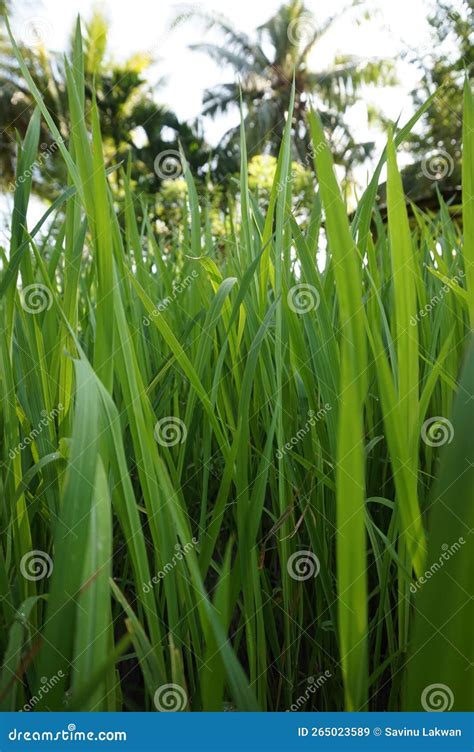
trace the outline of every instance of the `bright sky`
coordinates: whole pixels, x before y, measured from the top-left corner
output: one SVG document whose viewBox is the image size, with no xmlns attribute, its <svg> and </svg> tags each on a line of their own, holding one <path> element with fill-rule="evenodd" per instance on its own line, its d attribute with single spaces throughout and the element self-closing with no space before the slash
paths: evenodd
<svg viewBox="0 0 474 752">
<path fill-rule="evenodd" d="M 170 105 L 182 120 L 192 119 L 200 112 L 203 90 L 214 84 L 232 79 L 232 71 L 220 68 L 205 55 L 188 49 L 189 44 L 215 39 L 212 32 L 206 34 L 198 21 L 185 22 L 171 32 L 170 25 L 179 10 L 187 5 L 207 11 L 217 11 L 225 15 L 239 28 L 249 33 L 275 13 L 283 0 L 203 0 L 186 4 L 168 0 L 103 0 L 99 3 L 111 21 L 109 49 L 115 58 L 122 60 L 136 52 L 149 51 L 160 60 L 150 71 L 151 82 L 165 75 L 168 83 L 156 93 L 158 100 Z M 426 0 L 369 0 L 366 6 L 376 10 L 376 18 L 358 27 L 341 16 L 334 31 L 318 48 L 318 59 L 314 61 L 315 67 L 323 67 L 336 51 L 355 54 L 365 58 L 372 56 L 398 56 L 405 46 L 421 47 L 427 41 Z M 95 0 L 14 0 L 14 28 L 19 36 L 31 35 L 31 27 L 36 28 L 48 47 L 64 51 L 77 12 L 87 20 Z M 396 118 L 402 110 L 410 111 L 409 89 L 417 82 L 406 70 L 402 70 L 402 87 L 377 96 L 389 116 Z M 315 14 L 316 22 L 338 12 L 349 4 L 350 0 L 306 0 L 306 6 Z M 205 122 L 206 136 L 214 143 L 238 116 Z M 363 113 L 354 111 L 352 120 L 363 125 Z"/>
</svg>

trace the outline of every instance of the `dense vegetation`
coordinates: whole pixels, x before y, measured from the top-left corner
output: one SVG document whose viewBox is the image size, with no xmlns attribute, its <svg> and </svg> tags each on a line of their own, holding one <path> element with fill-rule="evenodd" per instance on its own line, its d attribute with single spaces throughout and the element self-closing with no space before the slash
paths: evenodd
<svg viewBox="0 0 474 752">
<path fill-rule="evenodd" d="M 84 25 L 84 95 L 87 110 L 95 93 L 106 160 L 129 162 L 132 187 L 140 192 L 159 217 L 167 226 L 175 224 L 177 187 L 168 185 L 169 171 L 174 178 L 174 165 L 156 166 L 157 155 L 184 147 L 201 200 L 212 192 L 212 209 L 225 213 L 228 200 L 236 197 L 240 159 L 240 127 L 231 127 L 213 148 L 204 138 L 209 118 L 218 118 L 223 112 L 237 115 L 241 98 L 247 139 L 247 153 L 258 168 L 260 156 L 272 159 L 278 156 L 290 98 L 292 80 L 295 75 L 295 100 L 292 118 L 292 160 L 307 168 L 311 140 L 307 119 L 310 100 L 321 120 L 336 163 L 352 189 L 363 173 L 363 186 L 372 166 L 371 160 L 385 120 L 376 94 L 400 82 L 399 60 L 338 52 L 343 25 L 367 31 L 384 33 L 376 9 L 368 2 L 349 3 L 341 13 L 324 17 L 324 9 L 296 0 L 287 0 L 252 34 L 247 34 L 220 13 L 207 14 L 195 4 L 182 6 L 167 35 L 187 25 L 195 56 L 207 55 L 229 74 L 229 81 L 204 91 L 202 112 L 185 123 L 163 102 L 163 62 L 151 50 L 139 51 L 118 62 L 109 41 L 110 18 L 97 5 Z M 436 92 L 421 120 L 400 148 L 410 153 L 410 164 L 402 174 L 406 194 L 416 202 L 426 199 L 436 207 L 436 190 L 459 202 L 462 86 L 465 73 L 471 78 L 474 62 L 473 9 L 470 0 L 427 1 L 432 38 L 415 50 L 401 41 L 401 55 L 419 79 L 413 97 L 417 109 Z M 40 16 L 28 18 L 20 2 L 0 2 L 0 17 L 8 10 L 16 23 L 19 48 L 63 138 L 69 140 L 68 98 L 63 53 L 54 49 L 54 37 L 47 18 Z M 14 55 L 3 22 L 0 26 L 0 166 L 6 182 L 11 180 L 15 166 L 17 133 L 23 138 L 36 103 Z M 42 169 L 33 171 L 33 192 L 52 202 L 57 197 L 67 177 L 64 163 L 44 123 L 41 131 Z M 371 128 L 369 133 L 354 127 L 352 106 L 362 106 Z M 110 184 L 119 199 L 121 190 L 112 176 Z M 67 57 L 72 57 L 71 43 L 67 48 Z"/>
<path fill-rule="evenodd" d="M 63 139 L 12 38 L 19 67 L 37 105 L 18 153 L 9 253 L 3 253 L 0 348 L 2 485 L 0 575 L 1 709 L 151 710 L 427 709 L 434 684 L 443 686 L 447 708 L 469 710 L 472 675 L 472 601 L 469 597 L 474 476 L 473 441 L 474 208 L 473 99 L 469 83 L 464 86 L 463 203 L 427 214 L 413 207 L 409 218 L 395 153 L 422 114 L 390 131 L 386 149 L 350 223 L 319 117 L 310 111 L 308 164 L 319 180 L 307 220 L 301 227 L 294 212 L 291 132 L 293 91 L 271 191 L 265 199 L 249 190 L 244 127 L 240 135 L 241 166 L 238 204 L 231 204 L 225 230 L 216 238 L 198 195 L 184 150 L 179 157 L 187 188 L 173 236 L 164 247 L 123 165 L 105 165 L 98 106 L 93 96 L 87 105 L 81 33 L 78 25 L 71 64 L 66 64 L 69 139 Z M 42 128 L 47 128 L 67 171 L 67 184 L 38 226 L 28 226 L 27 211 Z M 387 164 L 387 223 L 383 222 L 375 200 L 383 164 Z M 122 203 L 110 186 L 117 179 L 124 190 Z M 445 553 L 433 576 L 424 577 Z"/>
</svg>

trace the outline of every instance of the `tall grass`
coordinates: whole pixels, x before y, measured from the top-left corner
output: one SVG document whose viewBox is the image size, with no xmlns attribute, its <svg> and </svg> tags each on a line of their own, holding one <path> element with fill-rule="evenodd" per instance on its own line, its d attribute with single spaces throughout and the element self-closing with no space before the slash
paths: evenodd
<svg viewBox="0 0 474 752">
<path fill-rule="evenodd" d="M 269 204 L 264 208 L 248 190 L 244 131 L 239 216 L 233 215 L 223 247 L 217 249 L 184 154 L 182 160 L 188 195 L 185 217 L 166 253 L 123 167 L 104 163 L 98 108 L 85 109 L 82 43 L 78 24 L 73 59 L 67 69 L 70 139 L 64 143 L 12 39 L 13 48 L 38 106 L 19 150 L 9 253 L 4 253 L 1 283 L 2 328 L 0 345 L 2 484 L 0 566 L 2 666 L 0 700 L 2 710 L 151 710 L 422 709 L 427 685 L 444 684 L 454 696 L 454 709 L 468 709 L 473 644 L 469 639 L 469 532 L 472 527 L 473 474 L 472 425 L 473 195 L 472 92 L 466 83 L 462 209 L 441 203 L 436 215 L 407 209 L 395 151 L 418 117 L 389 137 L 387 148 L 350 224 L 317 114 L 309 116 L 318 187 L 309 225 L 302 230 L 292 209 L 290 110 Z M 46 122 L 67 166 L 69 184 L 34 229 L 26 221 L 41 118 Z M 387 224 L 375 202 L 378 178 L 385 162 L 388 176 Z M 443 551 L 461 538 L 465 540 L 431 578 L 423 577 Z M 118 206 L 107 175 L 118 170 L 125 201 Z M 327 242 L 325 268 L 319 272 L 315 252 Z"/>
</svg>

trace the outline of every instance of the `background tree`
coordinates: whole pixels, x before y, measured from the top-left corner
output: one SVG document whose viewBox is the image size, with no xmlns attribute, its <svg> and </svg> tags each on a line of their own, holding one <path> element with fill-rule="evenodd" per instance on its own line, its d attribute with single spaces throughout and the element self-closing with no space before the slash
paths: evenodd
<svg viewBox="0 0 474 752">
<path fill-rule="evenodd" d="M 2 1 L 0 9 L 0 168 L 2 172 L 4 187 L 11 181 L 14 175 L 17 149 L 17 133 L 23 138 L 34 108 L 33 101 L 11 49 L 11 45 L 5 28 L 5 16 L 12 13 L 12 3 Z M 64 86 L 58 83 L 57 71 L 53 70 L 54 64 L 53 57 L 48 53 L 38 36 L 35 43 L 27 45 L 18 40 L 23 55 L 49 108 L 54 112 L 59 126 L 65 102 Z M 42 143 L 47 145 L 47 133 L 46 128 L 42 135 Z M 35 42 L 35 29 L 31 28 L 31 41 Z"/>
<path fill-rule="evenodd" d="M 417 160 L 404 171 L 405 188 L 412 200 L 417 201 L 425 200 L 437 203 L 436 188 L 440 189 L 445 196 L 455 198 L 458 194 L 461 181 L 460 158 L 462 138 L 462 92 L 465 75 L 472 77 L 474 66 L 474 5 L 472 0 L 460 0 L 454 2 L 438 1 L 433 6 L 433 11 L 428 18 L 432 33 L 432 43 L 417 55 L 411 57 L 411 62 L 418 65 L 422 72 L 422 85 L 413 92 L 414 105 L 418 108 L 435 92 L 438 92 L 424 116 L 417 131 L 408 141 L 408 148 Z"/>
<path fill-rule="evenodd" d="M 153 86 L 146 80 L 146 71 L 153 61 L 148 54 L 135 55 L 122 63 L 117 63 L 108 55 L 108 22 L 103 13 L 96 8 L 85 25 L 84 44 L 84 60 L 87 98 L 90 104 L 94 84 L 101 117 L 101 126 L 107 158 L 116 163 L 130 159 L 132 178 L 144 193 L 155 193 L 164 178 L 154 167 L 156 157 L 168 149 L 176 153 L 181 142 L 194 171 L 198 172 L 207 161 L 208 155 L 203 136 L 196 124 L 181 123 L 172 111 L 156 102 L 154 94 L 163 81 L 157 81 Z M 5 182 L 10 182 L 13 176 L 16 156 L 16 132 L 24 134 L 33 110 L 33 101 L 11 50 L 10 43 L 3 28 L 0 37 L 0 162 Z M 64 138 L 68 140 L 68 128 L 63 114 L 67 109 L 64 65 L 61 55 L 47 50 L 40 38 L 32 47 L 20 43 L 27 64 Z M 34 178 L 34 190 L 43 197 L 50 199 L 62 188 L 65 178 L 63 162 L 52 147 L 46 128 L 42 138 L 44 146 L 42 168 Z"/>
<path fill-rule="evenodd" d="M 363 84 L 394 83 L 391 63 L 381 60 L 362 61 L 353 57 L 335 57 L 332 67 L 312 71 L 310 60 L 316 59 L 319 41 L 334 27 L 336 16 L 329 18 L 320 26 L 301 0 L 292 0 L 282 6 L 274 16 L 258 28 L 253 38 L 235 28 L 221 15 L 209 15 L 193 9 L 180 15 L 174 23 L 180 23 L 186 18 L 201 18 L 209 29 L 215 28 L 223 38 L 221 43 L 197 43 L 190 48 L 206 53 L 221 66 L 229 66 L 236 72 L 234 81 L 213 87 L 205 92 L 203 114 L 213 116 L 239 106 L 240 90 L 245 108 L 245 120 L 249 157 L 264 151 L 276 156 L 280 144 L 289 103 L 291 84 L 294 73 L 296 86 L 296 98 L 294 112 L 294 138 L 295 158 L 305 161 L 308 152 L 309 140 L 305 114 L 310 96 L 331 136 L 333 152 L 338 160 L 348 166 L 364 160 L 370 150 L 371 144 L 357 144 L 344 117 L 345 109 L 355 103 L 358 91 Z M 235 170 L 237 165 L 239 127 L 228 130 L 222 140 L 219 158 L 222 172 Z"/>
<path fill-rule="evenodd" d="M 423 71 L 423 88 L 414 92 L 415 103 L 419 107 L 433 91 L 439 90 L 439 95 L 434 100 L 424 117 L 424 127 L 422 135 L 418 136 L 413 142 L 419 153 L 442 146 L 448 150 L 455 146 L 459 147 L 461 140 L 462 118 L 462 85 L 466 74 L 470 77 L 474 68 L 474 5 L 472 0 L 462 0 L 456 3 L 438 1 L 428 20 L 433 33 L 433 46 L 420 59 Z"/>
</svg>

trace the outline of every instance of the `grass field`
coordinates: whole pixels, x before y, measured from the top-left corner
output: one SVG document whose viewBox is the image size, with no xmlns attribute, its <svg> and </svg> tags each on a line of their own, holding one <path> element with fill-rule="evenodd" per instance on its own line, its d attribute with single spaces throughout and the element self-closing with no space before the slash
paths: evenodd
<svg viewBox="0 0 474 752">
<path fill-rule="evenodd" d="M 63 141 L 28 72 L 22 70 L 39 105 L 19 150 L 9 251 L 2 251 L 0 368 L 2 489 L 0 565 L 1 710 L 421 710 L 432 704 L 455 710 L 472 710 L 472 542 L 474 487 L 473 421 L 474 211 L 473 97 L 468 82 L 465 87 L 462 208 L 441 203 L 437 214 L 424 214 L 405 200 L 395 151 L 417 120 L 389 135 L 387 148 L 350 221 L 318 118 L 311 114 L 312 154 L 319 187 L 308 224 L 301 228 L 291 204 L 291 129 L 287 125 L 268 207 L 248 191 L 244 132 L 239 207 L 226 219 L 228 232 L 218 249 L 183 153 L 180 160 L 187 184 L 187 212 L 166 255 L 124 166 L 104 162 L 97 107 L 86 113 L 80 29 L 68 73 L 70 140 Z M 69 184 L 34 229 L 26 223 L 32 174 L 38 155 L 41 118 L 46 122 L 67 166 Z M 383 219 L 375 198 L 383 164 L 387 163 L 387 220 Z M 111 173 L 124 189 L 120 207 L 110 187 Z M 316 250 L 327 248 L 322 272 L 316 263 Z"/>
</svg>

